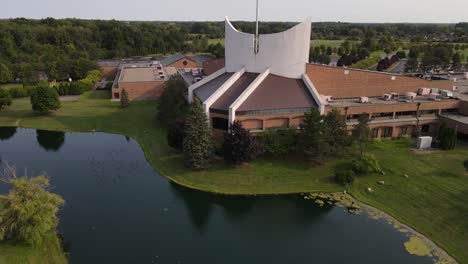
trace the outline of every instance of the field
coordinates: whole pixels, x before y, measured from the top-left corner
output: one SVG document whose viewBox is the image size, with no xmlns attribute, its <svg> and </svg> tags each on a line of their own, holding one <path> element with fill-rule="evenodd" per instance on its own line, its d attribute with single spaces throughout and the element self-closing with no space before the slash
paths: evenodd
<svg viewBox="0 0 468 264">
<path fill-rule="evenodd" d="M 333 180 L 333 166 L 345 159 L 334 159 L 327 161 L 322 167 L 312 167 L 299 159 L 261 159 L 244 166 L 236 167 L 227 165 L 218 160 L 210 170 L 193 172 L 183 167 L 183 156 L 167 146 L 165 129 L 155 119 L 157 102 L 146 101 L 134 102 L 128 109 L 120 109 L 119 104 L 109 102 L 108 92 L 88 92 L 81 96 L 78 102 L 63 102 L 63 107 L 57 113 L 46 116 L 38 115 L 31 112 L 28 98 L 15 100 L 10 109 L 0 112 L 0 126 L 13 126 L 68 131 L 99 131 L 127 135 L 138 141 L 142 147 L 148 160 L 160 174 L 182 185 L 201 190 L 229 194 L 271 194 L 344 191 L 345 187 L 335 184 Z M 468 175 L 461 162 L 468 157 L 468 145 L 460 145 L 456 150 L 447 152 L 437 151 L 425 154 L 414 153 L 410 148 L 414 142 L 406 140 L 394 140 L 371 144 L 369 151 L 379 159 L 386 174 L 360 177 L 348 191 L 359 200 L 383 210 L 429 237 L 462 263 L 468 263 L 468 221 Z M 347 160 L 357 154 L 352 149 Z M 368 187 L 375 189 L 373 193 L 365 192 Z M 385 180 L 385 185 L 377 185 L 380 180 Z"/>
</svg>

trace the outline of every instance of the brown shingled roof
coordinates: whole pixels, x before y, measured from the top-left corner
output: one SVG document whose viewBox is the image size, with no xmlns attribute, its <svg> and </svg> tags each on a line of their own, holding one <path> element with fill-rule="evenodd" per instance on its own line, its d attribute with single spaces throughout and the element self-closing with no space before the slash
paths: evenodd
<svg viewBox="0 0 468 264">
<path fill-rule="evenodd" d="M 208 76 L 223 68 L 225 65 L 225 59 L 223 58 L 217 58 L 219 59 L 215 59 L 203 62 L 203 64 L 204 74 Z"/>
<path fill-rule="evenodd" d="M 269 110 L 288 109 L 309 108 L 317 106 L 312 96 L 302 80 L 300 79 L 292 79 L 270 74 L 255 90 L 244 102 L 238 109 L 237 111 L 248 111 Z"/>
<path fill-rule="evenodd" d="M 452 90 L 453 86 L 453 81 L 431 81 L 413 77 L 404 76 L 396 74 L 392 74 L 354 69 L 350 69 L 312 64 L 307 64 L 307 74 L 310 79 L 320 94 L 330 96 L 337 98 L 354 98 L 363 96 L 370 97 L 382 96 L 384 94 L 395 93 L 416 92 L 420 87 L 437 88 Z M 391 80 L 393 75 L 395 80 Z M 346 70 L 348 74 L 344 74 Z"/>
<path fill-rule="evenodd" d="M 244 73 L 215 103 L 210 107 L 219 110 L 229 110 L 230 105 L 244 92 L 257 77 L 260 74 L 256 73 Z"/>
</svg>

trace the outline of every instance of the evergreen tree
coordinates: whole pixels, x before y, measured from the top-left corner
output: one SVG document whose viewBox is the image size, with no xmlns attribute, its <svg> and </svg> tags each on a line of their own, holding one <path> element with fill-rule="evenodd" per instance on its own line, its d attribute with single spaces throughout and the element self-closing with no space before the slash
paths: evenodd
<svg viewBox="0 0 468 264">
<path fill-rule="evenodd" d="M 320 159 L 322 155 L 327 152 L 326 139 L 325 137 L 328 133 L 323 134 L 324 130 L 327 130 L 322 121 L 323 118 L 320 113 L 316 108 L 312 108 L 310 112 L 304 114 L 304 118 L 300 126 L 301 132 L 301 140 L 300 146 L 305 154 L 309 159 L 316 160 Z"/>
<path fill-rule="evenodd" d="M 158 101 L 157 112 L 157 118 L 163 125 L 167 126 L 171 126 L 174 121 L 181 119 L 186 115 L 187 109 L 187 102 L 184 96 L 186 89 L 184 82 L 181 78 L 172 78 L 165 83 L 163 93 Z"/>
<path fill-rule="evenodd" d="M 234 123 L 230 125 L 230 130 L 226 133 L 224 137 L 223 150 L 225 160 L 232 163 L 239 164 L 244 162 L 248 162 L 254 159 L 258 156 L 259 152 L 259 147 L 257 143 L 256 138 L 250 135 L 249 131 L 243 128 L 241 123 L 239 121 L 235 121 Z"/>
<path fill-rule="evenodd" d="M 7 203 L 0 219 L 0 240 L 4 239 L 22 241 L 35 246 L 41 245 L 49 233 L 54 231 L 58 223 L 57 214 L 59 208 L 64 202 L 60 196 L 48 192 L 49 181 L 44 175 L 32 178 L 15 178 L 10 181 L 12 188 L 7 198 Z"/>
<path fill-rule="evenodd" d="M 203 169 L 209 167 L 209 166 L 214 154 L 214 147 L 211 133 L 211 129 L 208 124 L 208 120 L 206 115 L 202 108 L 201 104 L 195 99 L 190 108 L 185 120 L 186 124 L 185 127 L 185 137 L 183 143 L 183 149 L 186 165 L 193 169 Z"/>
<path fill-rule="evenodd" d="M 182 150 L 183 148 L 183 143 L 185 136 L 185 120 L 183 119 L 179 119 L 172 124 L 168 130 L 167 139 L 169 146 L 178 150 Z"/>
<path fill-rule="evenodd" d="M 340 114 L 339 110 L 334 108 L 332 111 L 327 114 L 324 118 L 324 123 L 326 124 L 328 133 L 327 138 L 327 142 L 330 147 L 330 154 L 337 154 L 349 143 L 346 123 L 344 119 Z"/>
<path fill-rule="evenodd" d="M 56 89 L 48 87 L 47 81 L 46 83 L 41 82 L 32 90 L 31 94 L 31 98 L 30 98 L 33 110 L 38 112 L 45 113 L 58 110 L 61 106 L 58 94 Z"/>
<path fill-rule="evenodd" d="M 439 133 L 440 148 L 444 150 L 451 150 L 455 148 L 456 147 L 457 139 L 457 133 L 455 129 L 446 127 L 446 123 L 443 123 L 440 128 Z"/>
<path fill-rule="evenodd" d="M 122 93 L 122 94 L 120 102 L 121 108 L 126 108 L 130 106 L 130 102 L 129 98 L 128 93 L 125 88 L 124 90 L 123 88 Z"/>
<path fill-rule="evenodd" d="M 10 93 L 5 89 L 0 87 L 0 110 L 1 110 L 7 106 L 10 106 L 12 102 L 12 99 Z"/>
<path fill-rule="evenodd" d="M 355 128 L 357 132 L 357 138 L 356 138 L 358 142 L 360 147 L 360 152 L 362 156 L 363 154 L 365 149 L 370 139 L 370 131 L 369 124 L 370 120 L 369 118 L 369 114 L 365 113 L 364 113 L 359 116 L 357 125 L 355 125 Z"/>
</svg>

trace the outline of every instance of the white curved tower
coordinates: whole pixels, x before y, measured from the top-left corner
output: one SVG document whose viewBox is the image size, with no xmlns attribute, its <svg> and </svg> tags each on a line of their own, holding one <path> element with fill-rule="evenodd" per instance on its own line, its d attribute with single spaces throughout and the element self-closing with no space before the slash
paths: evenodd
<svg viewBox="0 0 468 264">
<path fill-rule="evenodd" d="M 236 72 L 243 68 L 248 72 L 260 73 L 269 68 L 271 74 L 289 78 L 300 79 L 306 72 L 306 65 L 309 59 L 311 28 L 311 18 L 286 31 L 278 33 L 259 35 L 258 54 L 255 53 L 255 35 L 241 32 L 234 28 L 226 16 L 225 25 L 225 67 L 227 72 Z"/>
</svg>

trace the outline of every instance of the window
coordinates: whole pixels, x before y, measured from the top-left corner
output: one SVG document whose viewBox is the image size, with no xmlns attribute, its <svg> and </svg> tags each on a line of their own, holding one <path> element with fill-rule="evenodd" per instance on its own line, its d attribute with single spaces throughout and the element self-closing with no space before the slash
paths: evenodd
<svg viewBox="0 0 468 264">
<path fill-rule="evenodd" d="M 419 113 L 421 115 L 434 115 L 438 113 L 438 110 L 420 110 Z"/>
<path fill-rule="evenodd" d="M 119 99 L 120 97 L 120 95 L 117 91 L 115 94 L 114 92 L 114 97 L 115 99 Z"/>
<path fill-rule="evenodd" d="M 384 113 L 374 113 L 372 114 L 372 118 L 393 118 L 393 112 L 388 112 Z"/>
<path fill-rule="evenodd" d="M 214 129 L 217 129 L 227 131 L 229 126 L 229 122 L 228 120 L 224 118 L 223 118 L 216 117 L 212 118 L 212 125 Z"/>
<path fill-rule="evenodd" d="M 378 138 L 379 128 L 376 128 L 372 129 L 372 136 L 371 134 L 372 138 Z"/>
<path fill-rule="evenodd" d="M 454 108 L 450 109 L 442 109 L 441 112 L 444 113 L 457 113 L 458 111 L 458 109 Z"/>
<path fill-rule="evenodd" d="M 400 127 L 399 130 L 399 136 L 404 136 L 408 135 L 408 127 L 406 126 L 404 127 Z"/>
<path fill-rule="evenodd" d="M 385 127 L 387 128 L 383 128 L 381 137 L 385 138 L 389 138 L 392 137 L 393 129 L 392 127 Z"/>
<path fill-rule="evenodd" d="M 189 65 L 188 64 L 188 63 L 185 59 L 183 62 L 184 67 L 185 66 Z"/>
<path fill-rule="evenodd" d="M 416 111 L 404 111 L 402 112 L 396 112 L 396 116 L 398 117 L 407 116 L 416 116 Z"/>
</svg>

